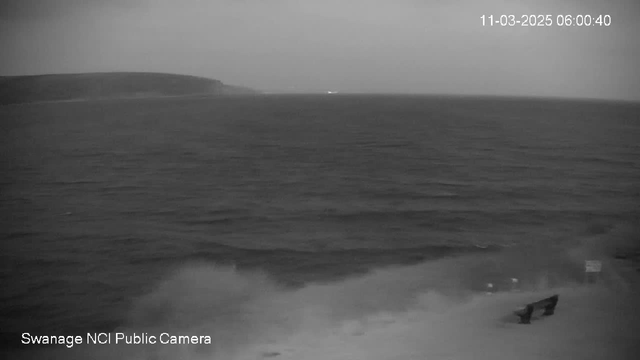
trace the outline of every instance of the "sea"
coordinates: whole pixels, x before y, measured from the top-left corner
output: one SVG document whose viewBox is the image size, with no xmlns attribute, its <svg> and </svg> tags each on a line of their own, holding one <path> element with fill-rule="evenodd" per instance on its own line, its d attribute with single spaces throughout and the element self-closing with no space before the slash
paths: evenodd
<svg viewBox="0 0 640 360">
<path fill-rule="evenodd" d="M 331 95 L 277 95 L 101 100 L 0 106 L 0 212 L 1 346 L 16 356 L 71 358 L 176 358 L 228 359 L 285 358 L 288 352 L 321 347 L 309 345 L 340 329 L 359 335 L 379 329 L 416 309 L 440 314 L 470 298 L 511 291 L 537 291 L 583 282 L 587 256 L 604 256 L 593 243 L 638 244 L 640 217 L 640 103 L 531 98 L 335 94 Z M 65 346 L 24 344 L 22 335 L 80 335 L 86 344 L 86 334 L 119 332 L 185 334 L 211 337 L 213 343 L 159 349 L 154 355 L 139 355 L 153 346 L 108 346 L 84 346 L 82 357 Z M 340 358 L 338 340 L 318 358 L 361 359 L 353 352 Z M 457 359 L 456 352 L 432 354 L 431 359 Z M 312 358 L 310 349 L 290 358 Z M 589 242 L 589 251 L 571 252 Z"/>
</svg>

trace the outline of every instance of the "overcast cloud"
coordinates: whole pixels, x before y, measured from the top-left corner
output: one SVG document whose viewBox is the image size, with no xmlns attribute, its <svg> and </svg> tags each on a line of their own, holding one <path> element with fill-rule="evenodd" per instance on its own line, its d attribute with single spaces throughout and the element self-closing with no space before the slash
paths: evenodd
<svg viewBox="0 0 640 360">
<path fill-rule="evenodd" d="M 0 10 L 0 75 L 110 71 L 151 71 L 189 74 L 221 79 L 224 83 L 243 85 L 267 91 L 305 91 L 338 90 L 347 92 L 432 93 L 585 97 L 640 100 L 640 2 L 633 0 L 484 1 L 468 0 L 199 0 L 3 0 Z M 498 16 L 502 14 L 571 14 L 611 14 L 612 26 L 586 28 L 481 26 L 482 14 Z"/>
</svg>

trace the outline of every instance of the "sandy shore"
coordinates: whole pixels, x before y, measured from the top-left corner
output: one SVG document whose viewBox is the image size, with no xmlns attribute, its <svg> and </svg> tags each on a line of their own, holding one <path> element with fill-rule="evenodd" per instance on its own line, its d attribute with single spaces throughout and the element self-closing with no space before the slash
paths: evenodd
<svg viewBox="0 0 640 360">
<path fill-rule="evenodd" d="M 618 293 L 615 289 L 602 286 L 575 286 L 536 292 L 495 294 L 491 296 L 477 297 L 466 303 L 445 309 L 441 313 L 416 310 L 400 315 L 376 316 L 364 322 L 344 323 L 342 327 L 319 333 L 300 333 L 279 344 L 264 345 L 238 353 L 235 359 L 255 359 L 260 352 L 265 357 L 290 360 L 297 359 L 399 359 L 570 359 L 631 359 L 640 352 L 640 316 L 636 307 L 640 299 L 637 292 Z M 525 303 L 541 299 L 554 294 L 560 294 L 560 300 L 554 316 L 546 317 L 536 316 L 530 325 L 517 324 L 518 318 L 511 314 L 511 310 Z"/>
<path fill-rule="evenodd" d="M 378 314 L 363 320 L 344 322 L 334 327 L 304 327 L 294 334 L 264 343 L 214 354 L 194 348 L 170 346 L 158 347 L 153 350 L 132 346 L 121 347 L 109 346 L 11 354 L 11 358 L 28 359 L 75 359 L 84 358 L 103 359 L 240 359 L 318 360 L 322 359 L 349 360 L 476 359 L 495 360 L 500 359 L 633 359 L 640 351 L 640 313 L 636 308 L 640 298 L 638 291 L 619 292 L 611 287 L 597 286 L 566 287 L 537 292 L 507 293 L 478 296 L 462 304 L 448 305 L 434 293 L 429 300 L 431 310 L 416 308 L 408 312 L 395 314 Z M 531 325 L 518 324 L 517 316 L 511 314 L 512 310 L 525 303 L 537 300 L 558 293 L 560 298 L 555 315 L 548 317 L 535 316 Z"/>
<path fill-rule="evenodd" d="M 640 274 L 637 261 L 632 257 L 619 258 L 605 257 L 603 251 L 598 255 L 604 258 L 602 275 L 596 284 L 567 284 L 524 291 L 502 292 L 461 297 L 454 297 L 435 291 L 418 292 L 402 309 L 374 311 L 357 316 L 334 317 L 331 321 L 330 309 L 347 309 L 346 314 L 356 314 L 359 306 L 367 306 L 366 297 L 375 294 L 379 302 L 389 295 L 391 304 L 395 302 L 393 290 L 396 279 L 403 279 L 403 286 L 394 290 L 410 288 L 413 282 L 407 274 L 422 274 L 432 268 L 428 266 L 391 270 L 336 284 L 314 286 L 291 293 L 274 293 L 274 297 L 261 297 L 254 304 L 263 321 L 241 323 L 249 316 L 241 311 L 227 327 L 220 327 L 216 344 L 204 346 L 133 345 L 79 346 L 69 350 L 59 346 L 9 353 L 10 358 L 21 359 L 198 359 L 237 360 L 275 359 L 280 360 L 391 360 L 485 359 L 489 360 L 538 359 L 636 359 L 640 351 Z M 560 296 L 554 316 L 542 317 L 538 312 L 529 325 L 519 324 L 513 310 L 525 304 L 543 299 L 555 294 Z M 196 303 L 190 301 L 181 311 L 199 313 L 192 307 L 204 300 L 204 316 L 215 299 L 203 300 L 200 292 Z M 223 276 L 234 284 L 241 276 L 228 269 Z M 343 302 L 357 300 L 353 308 Z M 221 318 L 215 317 L 209 320 L 217 323 Z M 217 292 L 220 283 L 210 290 Z"/>
</svg>

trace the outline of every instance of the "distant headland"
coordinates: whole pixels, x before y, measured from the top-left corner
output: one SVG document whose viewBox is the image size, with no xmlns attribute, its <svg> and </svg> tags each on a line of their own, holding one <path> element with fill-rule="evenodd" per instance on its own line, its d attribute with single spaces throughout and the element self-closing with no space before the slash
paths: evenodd
<svg viewBox="0 0 640 360">
<path fill-rule="evenodd" d="M 21 76 L 0 76 L 0 105 L 11 104 L 60 101 L 70 101 L 129 98 L 147 98 L 177 96 L 216 95 L 253 95 L 261 93 L 248 88 L 223 84 L 221 81 L 207 78 L 183 75 L 160 73 L 128 72 L 107 72 L 97 73 L 56 74 Z"/>
</svg>

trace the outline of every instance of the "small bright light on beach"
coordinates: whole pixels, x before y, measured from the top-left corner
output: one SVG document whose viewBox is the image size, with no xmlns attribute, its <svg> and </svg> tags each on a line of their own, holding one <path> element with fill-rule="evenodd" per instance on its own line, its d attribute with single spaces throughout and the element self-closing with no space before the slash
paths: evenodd
<svg viewBox="0 0 640 360">
<path fill-rule="evenodd" d="M 493 283 L 487 283 L 486 286 L 486 293 L 489 295 L 493 294 L 494 290 L 494 286 Z"/>
</svg>

